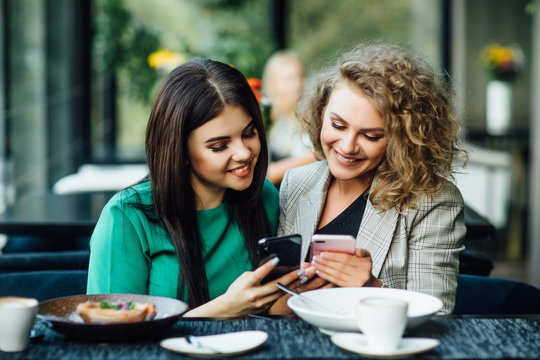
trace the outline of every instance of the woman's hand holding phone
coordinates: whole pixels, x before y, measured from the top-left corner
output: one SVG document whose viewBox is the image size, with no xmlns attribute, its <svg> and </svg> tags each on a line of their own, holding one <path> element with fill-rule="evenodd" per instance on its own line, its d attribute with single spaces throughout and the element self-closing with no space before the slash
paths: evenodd
<svg viewBox="0 0 540 360">
<path fill-rule="evenodd" d="M 315 276 L 315 268 L 308 263 L 303 263 L 300 271 L 297 271 L 297 280 L 285 285 L 299 292 L 319 289 L 334 286 L 323 279 Z M 268 313 L 270 315 L 280 315 L 293 314 L 292 310 L 287 306 L 287 300 L 292 296 L 282 291 L 282 296 L 269 308 Z M 274 283 L 281 282 L 279 283 L 285 284 L 281 278 L 273 282 Z"/>
<path fill-rule="evenodd" d="M 298 275 L 298 270 L 291 271 L 277 279 L 261 285 L 261 281 L 276 268 L 279 262 L 279 258 L 275 257 L 266 262 L 253 271 L 247 271 L 242 274 L 232 283 L 224 294 L 188 312 L 183 316 L 190 317 L 210 317 L 214 316 L 225 317 L 237 317 L 262 312 L 268 309 L 274 302 L 280 298 L 283 294 L 276 286 L 276 282 L 281 282 L 285 284 L 290 284 L 296 281 L 300 281 Z"/>
<path fill-rule="evenodd" d="M 350 235 L 313 234 L 311 241 L 310 257 L 317 276 L 338 286 L 347 287 L 372 286 L 372 283 L 376 280 L 371 273 L 372 267 L 372 262 L 370 252 L 364 249 L 356 249 L 356 239 Z"/>
<path fill-rule="evenodd" d="M 318 276 L 338 286 L 345 287 L 352 287 L 371 286 L 375 279 L 372 274 L 372 260 L 369 251 L 362 249 L 355 249 L 354 255 L 343 253 L 325 251 L 320 254 L 313 257 L 312 264 L 315 267 L 317 276 Z"/>
</svg>

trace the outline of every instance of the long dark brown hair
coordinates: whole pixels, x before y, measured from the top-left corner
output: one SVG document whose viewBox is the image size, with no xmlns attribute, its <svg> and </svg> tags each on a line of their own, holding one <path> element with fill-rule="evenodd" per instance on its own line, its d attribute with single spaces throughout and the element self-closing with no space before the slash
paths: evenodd
<svg viewBox="0 0 540 360">
<path fill-rule="evenodd" d="M 178 297 L 182 298 L 184 286 L 187 286 L 189 306 L 195 307 L 209 301 L 208 284 L 203 259 L 204 250 L 197 223 L 195 197 L 190 181 L 188 138 L 192 131 L 219 115 L 227 105 L 239 105 L 252 117 L 261 145 L 261 149 L 254 171 L 253 183 L 244 191 L 226 190 L 225 201 L 230 218 L 237 223 L 244 236 L 246 246 L 253 266 L 257 264 L 256 244 L 258 239 L 270 234 L 270 226 L 260 195 L 265 179 L 268 162 L 267 145 L 259 106 L 244 76 L 236 69 L 226 64 L 210 60 L 194 60 L 178 67 L 170 73 L 161 85 L 155 97 L 148 123 L 146 135 L 146 150 L 153 203 L 153 214 L 146 215 L 157 220 L 167 231 L 174 245 L 180 266 L 178 282 Z"/>
</svg>

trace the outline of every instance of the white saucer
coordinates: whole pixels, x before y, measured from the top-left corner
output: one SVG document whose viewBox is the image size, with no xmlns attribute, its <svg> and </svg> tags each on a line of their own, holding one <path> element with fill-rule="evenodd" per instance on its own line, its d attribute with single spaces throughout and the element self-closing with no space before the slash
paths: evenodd
<svg viewBox="0 0 540 360">
<path fill-rule="evenodd" d="M 318 327 L 319 331 L 324 334 L 327 335 L 331 336 L 344 333 L 348 333 L 350 332 L 346 332 L 330 330 L 324 328 Z M 359 329 L 358 331 L 360 331 Z M 360 335 L 360 332 L 359 333 Z"/>
<path fill-rule="evenodd" d="M 170 338 L 162 340 L 160 344 L 163 348 L 195 357 L 206 358 L 231 356 L 249 351 L 263 344 L 268 339 L 268 334 L 263 331 L 240 331 L 215 335 L 201 336 L 197 336 L 196 339 L 200 346 L 187 342 L 185 337 Z"/>
<path fill-rule="evenodd" d="M 366 341 L 363 334 L 353 333 L 341 333 L 331 336 L 331 341 L 338 346 L 346 350 L 360 354 L 368 357 L 377 358 L 396 358 L 405 357 L 430 350 L 440 345 L 439 340 L 430 338 L 403 338 L 401 339 L 397 349 L 385 353 L 373 352 L 368 350 Z"/>
</svg>

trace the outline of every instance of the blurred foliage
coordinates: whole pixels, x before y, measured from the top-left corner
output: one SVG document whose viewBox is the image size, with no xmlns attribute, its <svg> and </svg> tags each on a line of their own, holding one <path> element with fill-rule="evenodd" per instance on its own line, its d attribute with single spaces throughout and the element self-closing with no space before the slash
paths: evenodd
<svg viewBox="0 0 540 360">
<path fill-rule="evenodd" d="M 335 60 L 339 55 L 348 50 L 357 43 L 371 39 L 382 39 L 414 48 L 429 57 L 431 62 L 435 63 L 439 62 L 439 25 L 440 1 L 424 0 L 366 0 L 362 1 L 352 0 L 329 1 L 325 0 L 291 0 L 290 5 L 289 34 L 290 46 L 296 50 L 305 61 L 308 70 L 318 69 L 322 65 Z"/>
<path fill-rule="evenodd" d="M 275 49 L 272 33 L 270 13 L 272 0 L 161 0 L 157 1 L 137 0 L 93 0 L 94 12 L 94 37 L 93 60 L 98 82 L 100 77 L 114 75 L 117 80 L 117 107 L 118 145 L 120 149 L 144 149 L 144 133 L 152 98 L 158 85 L 171 68 L 152 68 L 148 62 L 149 56 L 159 50 L 166 50 L 178 55 L 184 62 L 196 58 L 210 58 L 233 65 L 247 77 L 260 77 L 265 60 Z"/>
<path fill-rule="evenodd" d="M 230 6 L 201 7 L 202 13 L 212 19 L 212 24 L 210 29 L 204 33 L 205 41 L 193 45 L 194 55 L 216 59 L 230 64 L 236 67 L 247 77 L 260 77 L 265 61 L 275 49 L 275 44 L 272 34 L 270 14 L 271 0 L 245 0 L 241 1 L 234 1 L 234 10 Z"/>
<path fill-rule="evenodd" d="M 180 56 L 187 61 L 196 58 L 209 58 L 233 65 L 247 77 L 261 78 L 265 61 L 277 49 L 272 24 L 273 0 L 161 0 L 157 1 L 137 0 L 93 0 L 95 17 L 95 31 L 93 61 L 97 66 L 99 74 L 115 74 L 118 79 L 118 124 L 120 144 L 138 142 L 142 144 L 144 125 L 137 127 L 136 122 L 145 123 L 149 112 L 150 99 L 166 72 L 157 71 L 148 64 L 148 56 L 158 50 L 165 49 Z M 317 0 L 288 0 L 289 11 L 286 28 L 288 46 L 296 51 L 305 62 L 308 75 L 318 70 L 322 64 L 332 60 L 359 41 L 371 38 L 381 38 L 403 43 L 413 42 L 436 63 L 439 50 L 439 1 L 429 0 L 341 0 L 337 1 Z"/>
<path fill-rule="evenodd" d="M 141 0 L 122 1 L 118 0 L 95 0 L 108 5 L 116 5 L 112 8 L 103 6 L 103 17 L 118 17 L 109 25 L 102 21 L 106 28 L 101 32 L 106 36 L 111 30 L 117 34 L 113 37 L 108 35 L 109 42 L 117 44 L 116 52 L 108 52 L 118 59 L 126 55 L 117 52 L 129 53 L 129 56 L 139 56 L 144 55 L 141 61 L 145 61 L 150 54 L 160 48 L 164 48 L 190 58 L 210 58 L 232 64 L 247 76 L 260 76 L 265 61 L 275 48 L 272 36 L 269 16 L 270 0 L 257 1 L 253 0 L 206 0 L 194 2 L 187 0 L 163 0 L 150 2 Z M 144 43 L 139 44 L 131 43 L 133 48 L 124 47 L 134 38 L 123 39 L 134 31 L 130 29 L 136 26 L 157 39 L 156 44 Z M 140 72 L 148 69 L 139 69 Z"/>
<path fill-rule="evenodd" d="M 198 0 L 199 4 L 203 7 L 212 8 L 217 8 L 233 10 L 242 6 L 245 2 L 249 1 L 253 1 L 251 0 Z"/>
<path fill-rule="evenodd" d="M 160 47 L 160 41 L 158 35 L 136 19 L 126 9 L 123 0 L 95 0 L 99 15 L 94 18 L 93 59 L 99 72 L 115 76 L 122 72 L 129 74 L 128 91 L 135 98 L 144 102 L 149 102 L 152 97 L 153 85 L 157 78 L 156 72 L 147 66 L 147 55 Z"/>
<path fill-rule="evenodd" d="M 537 9 L 539 5 L 539 1 L 537 0 L 530 0 L 527 4 L 525 8 L 526 13 L 533 15 Z"/>
</svg>

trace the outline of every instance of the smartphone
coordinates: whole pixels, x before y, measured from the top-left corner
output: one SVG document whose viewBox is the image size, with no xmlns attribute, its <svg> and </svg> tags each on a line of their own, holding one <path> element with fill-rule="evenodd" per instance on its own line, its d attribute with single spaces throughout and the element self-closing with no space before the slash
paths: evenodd
<svg viewBox="0 0 540 360">
<path fill-rule="evenodd" d="M 259 266 L 265 263 L 271 258 L 275 256 L 279 257 L 280 261 L 276 267 L 261 283 L 265 283 L 275 279 L 295 269 L 298 269 L 300 265 L 301 253 L 301 244 L 302 242 L 301 235 L 297 234 L 290 235 L 263 238 L 259 240 L 257 249 L 260 261 Z"/>
<path fill-rule="evenodd" d="M 355 246 L 356 240 L 353 236 L 349 235 L 338 235 L 318 234 L 314 234 L 311 239 L 310 254 L 309 258 L 312 262 L 313 256 L 318 255 L 324 251 L 330 251 L 346 253 L 351 254 L 355 254 Z"/>
</svg>

